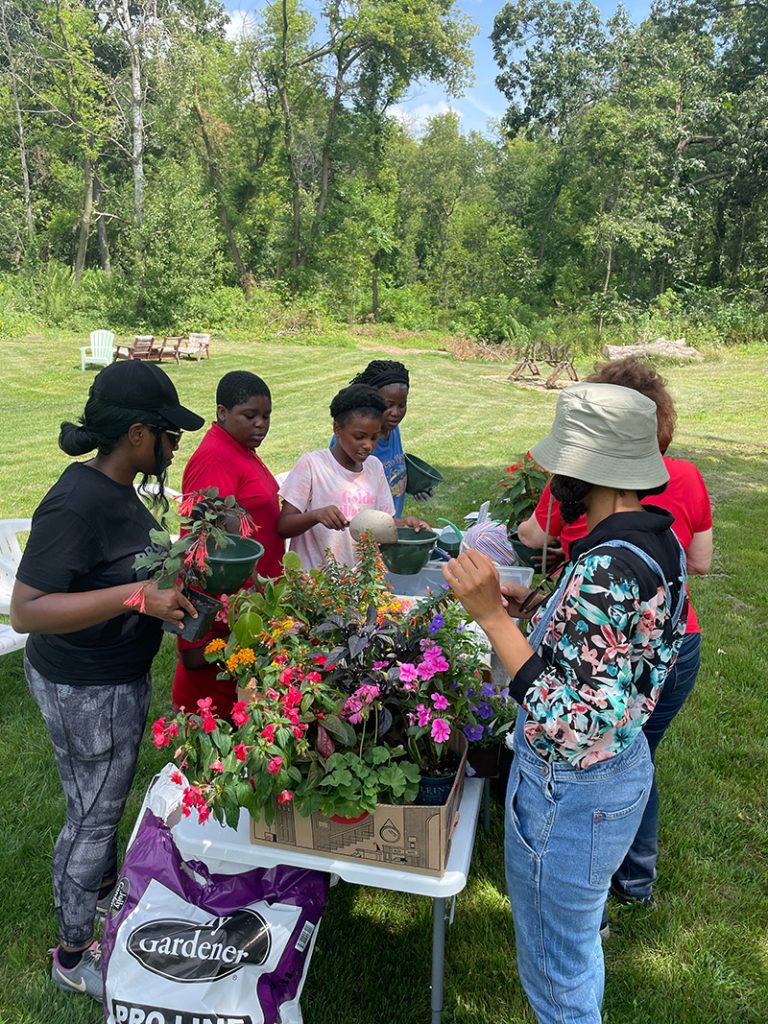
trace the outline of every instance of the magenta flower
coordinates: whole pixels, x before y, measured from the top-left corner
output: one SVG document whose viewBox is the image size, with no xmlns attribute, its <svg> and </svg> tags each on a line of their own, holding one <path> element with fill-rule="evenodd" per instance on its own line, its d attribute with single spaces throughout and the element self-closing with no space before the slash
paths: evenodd
<svg viewBox="0 0 768 1024">
<path fill-rule="evenodd" d="M 373 663 L 373 669 L 376 671 L 380 671 L 388 668 L 389 664 L 387 661 L 377 661 Z"/>
<path fill-rule="evenodd" d="M 400 668 L 399 675 L 400 682 L 414 682 L 418 677 L 417 668 L 411 663 L 399 663 Z"/>
<path fill-rule="evenodd" d="M 434 693 L 430 696 L 436 710 L 445 710 L 450 706 L 450 702 L 448 701 L 447 697 L 439 693 Z"/>
<path fill-rule="evenodd" d="M 447 721 L 441 718 L 436 718 L 432 724 L 431 735 L 433 740 L 437 743 L 442 743 L 448 740 L 451 733 L 451 729 Z"/>
<path fill-rule="evenodd" d="M 423 727 L 429 724 L 432 719 L 432 711 L 423 704 L 419 704 L 416 709 L 418 727 Z"/>
</svg>

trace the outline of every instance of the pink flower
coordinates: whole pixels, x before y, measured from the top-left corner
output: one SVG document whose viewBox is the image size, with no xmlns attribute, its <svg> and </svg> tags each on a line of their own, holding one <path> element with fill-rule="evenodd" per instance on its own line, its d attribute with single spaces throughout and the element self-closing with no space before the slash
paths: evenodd
<svg viewBox="0 0 768 1024">
<path fill-rule="evenodd" d="M 429 724 L 432 718 L 432 711 L 423 704 L 419 704 L 416 709 L 418 727 L 423 727 Z"/>
<path fill-rule="evenodd" d="M 430 696 L 436 710 L 445 710 L 450 706 L 450 702 L 448 701 L 447 697 L 439 693 L 434 693 Z"/>
<path fill-rule="evenodd" d="M 179 725 L 175 722 L 173 722 L 167 727 L 166 734 L 169 737 L 177 737 L 179 730 Z"/>
<path fill-rule="evenodd" d="M 433 740 L 438 743 L 443 743 L 450 737 L 451 731 L 449 724 L 445 719 L 437 718 L 432 723 L 431 735 Z"/>
<path fill-rule="evenodd" d="M 182 785 L 184 781 L 182 774 L 177 771 L 173 771 L 170 776 L 170 781 L 178 785 Z"/>
<path fill-rule="evenodd" d="M 222 773 L 224 769 L 223 763 L 221 761 L 218 757 L 211 765 L 211 770 L 218 773 Z"/>
<path fill-rule="evenodd" d="M 287 803 L 293 800 L 293 793 L 288 790 L 284 790 L 277 796 L 278 803 L 283 804 Z"/>
<path fill-rule="evenodd" d="M 388 668 L 389 664 L 387 661 L 377 661 L 373 663 L 373 670 L 380 671 L 384 669 Z"/>
<path fill-rule="evenodd" d="M 319 672 L 313 671 L 309 671 L 306 676 L 306 681 L 308 684 L 315 685 L 322 683 L 322 678 Z"/>
<path fill-rule="evenodd" d="M 203 804 L 202 806 L 198 805 L 198 818 L 199 824 L 203 824 L 207 820 L 210 815 L 210 809 L 207 805 Z"/>
<path fill-rule="evenodd" d="M 244 762 L 247 756 L 247 749 L 244 743 L 241 743 L 235 746 L 233 751 L 236 759 L 239 761 Z"/>
<path fill-rule="evenodd" d="M 279 756 L 274 756 L 269 762 L 267 766 L 268 773 L 275 775 L 279 773 L 281 767 L 283 762 L 283 758 Z"/>
<path fill-rule="evenodd" d="M 419 687 L 416 682 L 406 682 L 401 687 L 402 691 L 407 692 L 413 692 L 418 691 Z"/>
<path fill-rule="evenodd" d="M 400 667 L 399 674 L 400 681 L 405 682 L 413 682 L 418 678 L 417 669 L 412 663 L 398 663 Z"/>
<path fill-rule="evenodd" d="M 244 725 L 248 720 L 247 707 L 247 703 L 243 701 L 238 701 L 233 705 L 231 715 L 233 721 L 237 727 Z"/>
<path fill-rule="evenodd" d="M 279 693 L 275 689 L 270 687 L 265 692 L 265 694 L 268 699 L 273 701 L 279 699 Z"/>
<path fill-rule="evenodd" d="M 202 712 L 213 710 L 212 703 L 212 698 L 208 697 L 197 701 L 197 706 L 200 710 Z"/>
<path fill-rule="evenodd" d="M 216 730 L 217 727 L 215 718 L 209 713 L 204 713 L 202 719 L 202 727 L 206 733 L 210 733 Z"/>
<path fill-rule="evenodd" d="M 264 739 L 269 743 L 273 743 L 274 739 L 275 725 L 270 723 L 262 730 L 259 736 Z"/>
</svg>

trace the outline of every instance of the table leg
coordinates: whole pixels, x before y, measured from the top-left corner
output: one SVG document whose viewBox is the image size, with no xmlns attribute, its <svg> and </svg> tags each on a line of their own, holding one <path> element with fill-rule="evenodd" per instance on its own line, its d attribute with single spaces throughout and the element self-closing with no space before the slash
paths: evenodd
<svg viewBox="0 0 768 1024">
<path fill-rule="evenodd" d="M 444 985 L 445 931 L 446 917 L 446 898 L 433 898 L 433 936 L 432 959 L 431 1018 L 432 1024 L 441 1024 L 441 1016 L 443 1007 Z"/>
<path fill-rule="evenodd" d="M 487 778 L 483 780 L 483 794 L 482 798 L 483 808 L 483 818 L 484 830 L 487 835 L 490 831 L 491 825 L 491 816 L 490 795 L 491 779 Z"/>
</svg>

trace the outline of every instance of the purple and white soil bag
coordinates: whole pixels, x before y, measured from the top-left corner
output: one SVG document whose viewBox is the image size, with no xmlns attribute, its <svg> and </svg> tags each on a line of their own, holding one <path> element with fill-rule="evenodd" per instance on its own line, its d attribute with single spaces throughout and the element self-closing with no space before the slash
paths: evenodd
<svg viewBox="0 0 768 1024">
<path fill-rule="evenodd" d="M 268 869 L 252 869 L 239 874 L 213 874 L 199 861 L 184 862 L 169 827 L 147 808 L 127 854 L 106 921 L 102 940 L 106 1024 L 303 1024 L 299 1000 L 328 893 L 329 874 L 284 866 Z"/>
</svg>

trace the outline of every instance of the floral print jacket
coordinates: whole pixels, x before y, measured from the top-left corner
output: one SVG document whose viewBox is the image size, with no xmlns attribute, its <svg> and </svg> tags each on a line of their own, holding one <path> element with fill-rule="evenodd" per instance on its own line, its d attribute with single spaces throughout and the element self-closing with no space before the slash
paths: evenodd
<svg viewBox="0 0 768 1024">
<path fill-rule="evenodd" d="M 666 574 L 674 606 L 681 590 L 679 548 L 668 536 L 672 517 L 655 509 L 649 513 L 620 513 L 612 515 L 575 546 L 568 582 L 538 650 L 514 677 L 510 691 L 529 713 L 524 732 L 530 747 L 544 758 L 565 761 L 580 769 L 611 758 L 629 747 L 656 706 L 666 677 L 675 660 L 685 632 L 685 611 L 673 629 L 671 608 L 667 607 L 664 586 L 658 576 L 639 556 L 623 548 L 600 547 L 601 542 L 616 538 L 628 539 L 654 558 Z M 534 626 L 544 611 L 539 610 L 531 621 Z"/>
</svg>

